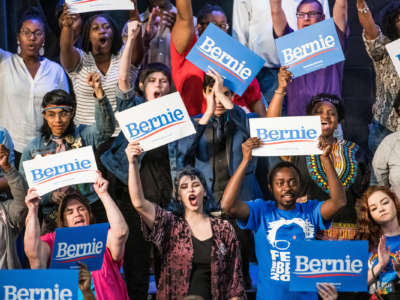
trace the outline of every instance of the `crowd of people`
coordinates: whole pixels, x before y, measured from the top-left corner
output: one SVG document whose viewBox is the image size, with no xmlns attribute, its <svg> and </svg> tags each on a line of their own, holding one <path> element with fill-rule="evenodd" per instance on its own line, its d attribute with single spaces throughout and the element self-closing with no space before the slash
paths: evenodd
<svg viewBox="0 0 400 300">
<path fill-rule="evenodd" d="M 400 80 L 385 45 L 400 38 L 400 1 L 394 0 L 382 11 L 380 19 L 374 18 L 365 0 L 356 0 L 356 7 L 365 48 L 372 61 L 376 75 L 376 95 L 369 132 L 369 146 L 365 149 L 344 137 L 340 127 L 346 108 L 341 97 L 344 61 L 295 78 L 287 67 L 279 65 L 274 39 L 332 17 L 343 51 L 348 43 L 348 0 L 335 0 L 331 13 L 327 0 L 234 0 L 232 36 L 265 59 L 266 63 L 242 95 L 236 94 L 224 85 L 224 78 L 212 67 L 206 73 L 190 62 L 186 57 L 210 22 L 228 34 L 229 26 L 225 11 L 217 5 L 207 3 L 194 15 L 191 0 L 148 0 L 148 10 L 141 15 L 135 9 L 121 32 L 107 12 L 72 14 L 68 5 L 60 1 L 55 12 L 59 27 L 59 56 L 53 62 L 43 55 L 49 24 L 39 7 L 28 8 L 20 17 L 17 27 L 18 52 L 14 54 L 0 48 L 0 239 L 0 269 L 48 269 L 54 245 L 56 228 L 85 226 L 105 222 L 109 223 L 104 261 L 100 270 L 89 272 L 85 264 L 80 264 L 79 283 L 79 300 L 148 299 L 149 275 L 154 273 L 157 286 L 156 299 L 246 299 L 251 285 L 249 262 L 255 258 L 258 264 L 257 299 L 400 299 L 400 179 L 398 154 L 400 114 Z M 368 240 L 369 246 L 368 293 L 338 292 L 333 284 L 318 284 L 313 292 L 293 292 L 289 290 L 291 241 L 296 240 Z M 145 152 L 139 142 L 128 142 L 120 128 L 114 114 L 178 91 L 197 133 Z M 249 119 L 305 115 L 320 116 L 322 133 L 319 139 L 320 155 L 269 157 L 252 157 L 252 151 L 262 145 L 261 139 L 250 137 Z M 93 146 L 99 169 L 96 182 L 63 187 L 41 196 L 27 185 L 23 162 L 86 146 Z"/>
</svg>

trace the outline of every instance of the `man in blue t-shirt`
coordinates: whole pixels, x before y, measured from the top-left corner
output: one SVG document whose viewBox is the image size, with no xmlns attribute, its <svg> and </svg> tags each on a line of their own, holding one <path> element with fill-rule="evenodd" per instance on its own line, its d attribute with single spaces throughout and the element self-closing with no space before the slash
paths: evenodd
<svg viewBox="0 0 400 300">
<path fill-rule="evenodd" d="M 246 169 L 252 158 L 252 149 L 259 147 L 262 142 L 257 138 L 249 138 L 242 146 L 243 158 L 241 163 L 230 180 L 225 190 L 221 204 L 223 211 L 238 219 L 238 223 L 241 228 L 252 230 L 254 234 L 256 247 L 256 254 L 259 266 L 257 299 L 261 300 L 268 299 L 318 299 L 317 293 L 303 292 L 289 292 L 290 272 L 290 250 L 292 242 L 296 240 L 308 240 L 315 239 L 315 234 L 319 229 L 324 230 L 329 229 L 330 221 L 339 209 L 346 205 L 346 195 L 343 187 L 338 179 L 329 155 L 331 151 L 331 145 L 321 138 L 320 147 L 323 151 L 321 155 L 321 160 L 328 179 L 331 198 L 323 202 L 298 198 L 301 184 L 298 169 L 292 164 L 288 162 L 281 162 L 272 169 L 269 176 L 269 188 L 274 196 L 275 200 L 264 201 L 263 199 L 257 199 L 253 201 L 244 202 L 237 198 Z"/>
</svg>

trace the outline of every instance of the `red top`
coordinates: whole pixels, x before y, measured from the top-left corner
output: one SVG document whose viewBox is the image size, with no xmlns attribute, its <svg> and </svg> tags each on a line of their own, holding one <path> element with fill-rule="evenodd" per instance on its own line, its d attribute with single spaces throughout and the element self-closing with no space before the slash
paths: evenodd
<svg viewBox="0 0 400 300">
<path fill-rule="evenodd" d="M 172 77 L 175 85 L 182 98 L 190 116 L 198 115 L 206 110 L 207 105 L 206 100 L 203 95 L 203 90 L 204 72 L 199 68 L 186 59 L 186 56 L 190 51 L 198 39 L 195 34 L 192 43 L 184 53 L 180 54 L 177 52 L 172 40 L 170 42 L 171 61 L 172 71 Z M 254 79 L 241 97 L 235 94 L 232 102 L 237 105 L 245 108 L 250 111 L 250 106 L 261 98 L 261 93 L 258 81 Z"/>
</svg>

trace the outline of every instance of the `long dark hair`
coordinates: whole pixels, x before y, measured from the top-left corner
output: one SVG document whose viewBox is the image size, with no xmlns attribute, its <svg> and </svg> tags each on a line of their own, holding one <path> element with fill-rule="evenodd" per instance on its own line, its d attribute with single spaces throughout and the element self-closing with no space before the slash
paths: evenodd
<svg viewBox="0 0 400 300">
<path fill-rule="evenodd" d="M 99 17 L 101 17 L 105 18 L 110 25 L 112 29 L 113 33 L 113 37 L 112 41 L 111 52 L 112 54 L 117 55 L 119 52 L 123 43 L 122 44 L 122 39 L 118 29 L 112 17 L 106 14 L 97 14 L 92 16 L 85 22 L 85 23 L 83 27 L 82 34 L 82 50 L 86 52 L 87 53 L 91 51 L 92 49 L 92 45 L 90 41 L 90 33 L 91 25 L 94 20 Z"/>
<path fill-rule="evenodd" d="M 70 123 L 64 135 L 74 134 L 75 127 L 73 119 L 75 115 L 76 106 L 76 102 L 75 97 L 65 91 L 61 89 L 56 89 L 45 94 L 41 105 L 42 109 L 43 109 L 49 105 L 62 105 L 69 106 L 73 108 L 73 115 L 71 119 Z M 45 119 L 42 126 L 40 130 L 41 135 L 46 139 L 44 140 L 48 140 L 52 134 L 50 127 L 48 125 Z"/>
<path fill-rule="evenodd" d="M 179 198 L 179 185 L 180 181 L 184 176 L 188 176 L 193 180 L 196 178 L 198 178 L 206 192 L 206 196 L 204 197 L 203 206 L 203 212 L 208 215 L 214 210 L 216 206 L 214 198 L 208 187 L 204 176 L 198 169 L 191 167 L 185 167 L 177 176 L 174 181 L 174 185 L 173 196 L 168 208 L 171 211 L 178 216 L 184 216 L 184 206 L 182 202 Z"/>
<path fill-rule="evenodd" d="M 370 186 L 364 193 L 361 198 L 362 199 L 357 200 L 355 207 L 357 215 L 357 220 L 359 228 L 359 239 L 365 240 L 369 240 L 369 251 L 376 254 L 379 240 L 383 233 L 381 229 L 380 225 L 375 222 L 370 213 L 368 203 L 368 199 L 374 192 L 380 191 L 388 195 L 394 203 L 396 208 L 398 222 L 400 223 L 400 203 L 397 197 L 388 187 L 382 186 Z"/>
<path fill-rule="evenodd" d="M 392 41 L 393 41 L 399 38 L 399 33 L 397 27 L 396 28 L 397 19 L 400 14 L 400 1 L 391 1 L 382 11 L 381 15 L 380 16 L 382 33 L 386 36 Z"/>
</svg>

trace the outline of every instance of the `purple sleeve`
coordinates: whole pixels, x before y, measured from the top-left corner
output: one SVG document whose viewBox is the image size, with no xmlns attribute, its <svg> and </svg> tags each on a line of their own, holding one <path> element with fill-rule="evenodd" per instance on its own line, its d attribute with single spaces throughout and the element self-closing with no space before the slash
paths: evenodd
<svg viewBox="0 0 400 300">
<path fill-rule="evenodd" d="M 349 35 L 350 32 L 348 27 L 346 27 L 346 31 L 345 32 L 341 31 L 341 30 L 335 23 L 335 26 L 338 36 L 343 52 L 345 52 L 347 45 L 347 39 Z"/>
<path fill-rule="evenodd" d="M 291 33 L 295 31 L 290 27 L 288 23 L 287 23 L 283 34 L 282 36 L 283 36 Z M 274 39 L 276 39 L 280 37 L 281 37 L 281 36 L 277 36 L 274 30 L 273 31 Z"/>
<path fill-rule="evenodd" d="M 175 217 L 172 213 L 165 210 L 160 207 L 161 206 L 156 205 L 155 208 L 156 208 L 154 224 L 152 231 L 141 219 L 141 228 L 145 239 L 155 244 L 161 253 L 163 253 L 167 247 L 166 247 L 168 243 L 172 227 L 173 227 Z"/>
</svg>

